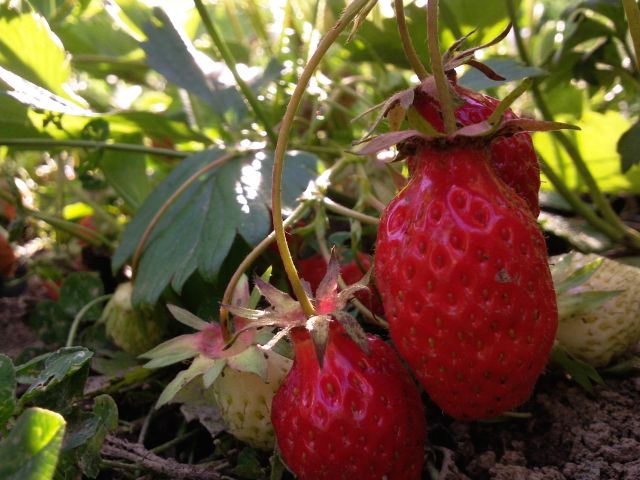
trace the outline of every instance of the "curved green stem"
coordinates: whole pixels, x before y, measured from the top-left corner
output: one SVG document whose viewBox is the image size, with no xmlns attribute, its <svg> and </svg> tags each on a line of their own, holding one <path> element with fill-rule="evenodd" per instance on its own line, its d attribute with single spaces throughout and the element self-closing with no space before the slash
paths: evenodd
<svg viewBox="0 0 640 480">
<path fill-rule="evenodd" d="M 638 56 L 640 55 L 640 10 L 635 0 L 622 0 L 623 7 L 627 18 L 629 30 L 634 46 L 635 58 L 634 58 L 636 66 L 640 69 L 640 65 Z"/>
<path fill-rule="evenodd" d="M 226 162 L 236 156 L 236 152 L 230 152 L 216 159 L 198 170 L 182 183 L 178 189 L 174 191 L 172 195 L 166 200 L 162 206 L 156 213 L 146 228 L 137 246 L 132 258 L 132 271 L 134 280 L 137 273 L 138 265 L 145 245 L 154 228 L 164 214 L 180 195 L 186 191 L 190 186 L 204 174 Z"/>
<path fill-rule="evenodd" d="M 178 151 L 170 149 L 149 147 L 143 145 L 116 143 L 111 143 L 99 141 L 83 140 L 62 140 L 47 138 L 5 138 L 0 140 L 0 145 L 8 146 L 23 147 L 34 150 L 41 149 L 70 147 L 71 148 L 98 148 L 108 150 L 142 153 L 160 156 L 179 158 L 183 158 L 188 156 L 192 153 Z"/>
<path fill-rule="evenodd" d="M 412 68 L 420 80 L 424 79 L 428 76 L 428 72 L 426 68 L 420 60 L 412 41 L 407 27 L 403 0 L 394 0 L 394 4 L 398 29 L 404 52 Z"/>
<path fill-rule="evenodd" d="M 445 132 L 451 135 L 456 129 L 456 122 L 451 94 L 448 81 L 444 69 L 439 45 L 438 28 L 438 0 L 429 0 L 427 7 L 428 43 L 429 55 L 432 67 L 432 70 L 436 85 L 444 122 Z"/>
<path fill-rule="evenodd" d="M 340 214 L 344 216 L 352 218 L 359 221 L 363 223 L 374 225 L 379 225 L 380 221 L 378 218 L 374 217 L 352 209 L 339 204 L 327 197 L 324 197 L 322 200 L 324 205 L 327 209 Z"/>
<path fill-rule="evenodd" d="M 237 63 L 233 55 L 212 21 L 202 1 L 203 0 L 194 0 L 196 8 L 206 29 L 214 44 L 218 50 L 220 55 L 231 72 L 239 88 L 255 114 L 260 120 L 271 143 L 275 144 L 277 138 L 274 132 L 270 121 L 262 109 L 259 102 L 251 89 L 238 72 L 236 66 Z"/>
<path fill-rule="evenodd" d="M 103 295 L 96 298 L 87 303 L 76 315 L 74 318 L 70 328 L 65 346 L 68 347 L 72 347 L 76 336 L 79 325 L 83 318 L 90 309 L 94 306 L 99 303 L 110 299 L 114 294 L 106 294 L 108 295 Z"/>
<path fill-rule="evenodd" d="M 362 8 L 368 4 L 369 0 L 354 0 L 346 9 L 335 25 L 321 39 L 316 50 L 305 67 L 301 75 L 285 112 L 279 132 L 275 152 L 272 179 L 272 211 L 274 228 L 278 246 L 286 272 L 296 296 L 306 315 L 311 316 L 315 314 L 315 310 L 302 285 L 290 252 L 286 239 L 282 215 L 282 175 L 286 150 L 294 118 L 311 77 L 329 48 Z"/>
<path fill-rule="evenodd" d="M 573 210 L 595 228 L 613 240 L 619 241 L 622 237 L 621 233 L 607 222 L 600 217 L 568 187 L 562 179 L 545 160 L 545 159 L 538 154 L 541 170 L 554 187 L 571 206 Z"/>
<path fill-rule="evenodd" d="M 275 231 L 272 231 L 269 235 L 262 240 L 243 260 L 236 269 L 228 283 L 221 301 L 220 314 L 220 320 L 221 330 L 225 336 L 224 338 L 225 342 L 230 340 L 228 320 L 229 318 L 229 313 L 225 306 L 230 304 L 232 300 L 232 296 L 236 286 L 241 277 L 249 268 L 266 250 L 274 241 L 276 237 Z M 284 228 L 288 227 L 306 214 L 309 208 L 308 203 L 300 203 L 284 222 Z"/>
</svg>

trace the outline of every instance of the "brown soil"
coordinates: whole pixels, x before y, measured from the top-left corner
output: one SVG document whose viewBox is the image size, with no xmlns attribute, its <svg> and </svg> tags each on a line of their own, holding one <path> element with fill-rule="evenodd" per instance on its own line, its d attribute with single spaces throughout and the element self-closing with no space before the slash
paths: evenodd
<svg viewBox="0 0 640 480">
<path fill-rule="evenodd" d="M 545 378 L 531 401 L 520 410 L 532 412 L 531 418 L 498 423 L 471 423 L 453 422 L 447 425 L 435 425 L 433 432 L 452 448 L 440 450 L 439 457 L 444 459 L 439 479 L 554 480 L 640 480 L 640 376 L 623 379 L 606 379 L 606 386 L 598 386 L 591 395 L 574 384 L 562 378 Z"/>
</svg>

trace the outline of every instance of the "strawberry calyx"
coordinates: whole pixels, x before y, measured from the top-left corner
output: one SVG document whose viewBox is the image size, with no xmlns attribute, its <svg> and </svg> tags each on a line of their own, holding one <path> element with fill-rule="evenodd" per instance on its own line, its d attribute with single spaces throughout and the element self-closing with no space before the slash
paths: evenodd
<svg viewBox="0 0 640 480">
<path fill-rule="evenodd" d="M 156 408 L 172 401 L 181 390 L 200 375 L 205 389 L 209 388 L 217 379 L 226 366 L 240 372 L 254 373 L 267 383 L 268 358 L 258 345 L 269 341 L 272 335 L 270 331 L 258 331 L 256 325 L 249 325 L 249 320 L 238 315 L 234 319 L 234 325 L 237 332 L 234 344 L 228 345 L 224 340 L 220 325 L 203 320 L 186 310 L 174 305 L 168 305 L 168 309 L 178 321 L 196 330 L 196 332 L 175 337 L 138 356 L 147 360 L 145 368 L 159 368 L 192 359 L 192 362 L 188 368 L 178 373 L 161 394 L 156 404 Z M 248 281 L 245 275 L 236 288 L 232 301 L 237 309 L 244 309 L 243 305 L 250 305 L 248 285 Z M 269 352 L 270 355 L 280 355 L 275 352 Z"/>
<path fill-rule="evenodd" d="M 489 143 L 497 137 L 508 136 L 523 132 L 536 132 L 569 129 L 580 130 L 578 126 L 560 122 L 552 122 L 504 115 L 511 105 L 530 85 L 530 81 L 525 81 L 497 105 L 490 117 L 482 121 L 463 126 L 458 124 L 457 130 L 449 135 L 443 133 L 440 124 L 433 124 L 419 113 L 419 107 L 422 102 L 438 102 L 433 77 L 429 77 L 416 87 L 393 95 L 385 104 L 381 112 L 380 120 L 376 120 L 373 128 L 360 141 L 356 142 L 357 147 L 352 152 L 359 155 L 372 155 L 397 145 L 400 153 L 393 161 L 399 160 L 413 153 L 419 146 L 427 143 L 444 146 L 460 142 Z M 389 120 L 389 126 L 392 131 L 375 136 L 372 133 L 385 115 Z M 400 129 L 406 123 L 409 128 Z"/>
<path fill-rule="evenodd" d="M 282 329 L 266 344 L 260 347 L 268 351 L 275 346 L 279 340 L 288 335 L 294 343 L 310 335 L 315 346 L 318 363 L 322 365 L 332 323 L 337 321 L 351 338 L 364 352 L 368 354 L 368 345 L 365 332 L 354 317 L 344 310 L 348 302 L 357 292 L 368 288 L 370 273 L 365 274 L 362 279 L 338 292 L 338 282 L 340 268 L 335 251 L 333 251 L 324 277 L 313 295 L 307 282 L 302 282 L 316 310 L 316 315 L 307 317 L 302 309 L 301 305 L 288 294 L 259 278 L 255 278 L 255 286 L 271 306 L 264 309 L 253 309 L 231 305 L 226 307 L 233 314 L 249 320 L 246 326 L 237 330 L 236 335 L 232 338 L 231 344 L 247 329 L 266 327 L 278 327 Z"/>
</svg>

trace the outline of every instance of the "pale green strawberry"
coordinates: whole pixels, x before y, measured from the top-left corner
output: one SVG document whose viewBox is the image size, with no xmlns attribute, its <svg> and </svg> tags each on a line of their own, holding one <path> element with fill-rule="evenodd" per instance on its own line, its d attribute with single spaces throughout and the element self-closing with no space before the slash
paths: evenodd
<svg viewBox="0 0 640 480">
<path fill-rule="evenodd" d="M 640 269 L 594 254 L 585 255 L 574 253 L 554 259 L 554 281 L 558 295 L 559 323 L 557 342 L 574 356 L 596 367 L 606 366 L 612 359 L 623 354 L 640 341 Z"/>
<path fill-rule="evenodd" d="M 150 360 L 145 366 L 149 368 L 158 368 L 186 360 L 192 359 L 191 365 L 167 385 L 157 402 L 157 407 L 172 401 L 177 401 L 200 406 L 211 399 L 216 404 L 229 432 L 240 440 L 256 448 L 271 449 L 274 445 L 274 435 L 271 423 L 270 412 L 272 399 L 291 366 L 291 360 L 270 349 L 264 349 L 256 345 L 267 343 L 273 336 L 269 331 L 257 332 L 255 328 L 249 328 L 238 336 L 232 346 L 226 349 L 219 324 L 206 322 L 178 307 L 170 305 L 169 309 L 177 320 L 197 330 L 197 333 L 177 336 L 140 356 Z M 242 292 L 234 295 L 234 304 L 239 305 L 249 305 L 248 284 L 243 278 Z M 235 317 L 235 330 L 241 330 L 249 325 L 244 318 Z"/>
<path fill-rule="evenodd" d="M 267 382 L 263 381 L 257 374 L 239 371 L 227 366 L 223 370 L 212 386 L 213 392 L 221 413 L 230 433 L 240 440 L 245 442 L 256 448 L 268 450 L 273 448 L 275 440 L 271 419 L 271 407 L 272 399 L 291 367 L 291 360 L 269 350 L 267 354 Z"/>
<path fill-rule="evenodd" d="M 131 301 L 133 286 L 131 282 L 119 284 L 113 296 L 107 304 L 102 314 L 101 321 L 105 322 L 107 336 L 121 349 L 133 355 L 137 355 L 150 349 L 160 343 L 167 331 L 167 317 L 159 309 L 143 310 L 135 309 Z"/>
</svg>

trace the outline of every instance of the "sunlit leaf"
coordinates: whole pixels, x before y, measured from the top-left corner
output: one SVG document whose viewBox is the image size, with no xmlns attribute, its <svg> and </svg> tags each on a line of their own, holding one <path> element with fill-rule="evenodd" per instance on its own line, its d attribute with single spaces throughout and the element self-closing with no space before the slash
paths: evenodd
<svg viewBox="0 0 640 480">
<path fill-rule="evenodd" d="M 52 478 L 56 467 L 65 429 L 65 419 L 59 414 L 51 411 L 38 408 L 33 408 L 25 411 L 19 418 L 7 438 L 0 442 L 0 477 L 4 480 L 48 480 Z"/>
<path fill-rule="evenodd" d="M 153 304 L 169 283 L 178 292 L 196 269 L 207 279 L 214 279 L 236 236 L 240 235 L 249 245 L 255 245 L 269 233 L 271 226 L 269 209 L 272 166 L 272 153 L 259 151 L 247 153 L 231 160 L 201 176 L 168 208 L 152 232 L 146 244 L 137 272 L 133 301 Z M 134 252 L 147 226 L 157 211 L 178 187 L 199 170 L 222 156 L 224 151 L 211 149 L 194 155 L 183 161 L 158 187 L 147 199 L 125 231 L 122 241 L 113 258 L 114 269 L 120 268 Z M 298 197 L 306 188 L 310 179 L 315 177 L 317 158 L 306 153 L 288 153 L 286 162 L 283 185 L 283 198 L 286 209 L 292 207 Z"/>
</svg>

